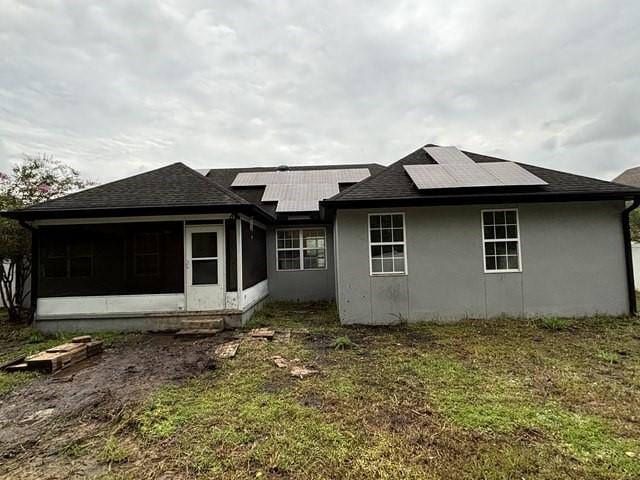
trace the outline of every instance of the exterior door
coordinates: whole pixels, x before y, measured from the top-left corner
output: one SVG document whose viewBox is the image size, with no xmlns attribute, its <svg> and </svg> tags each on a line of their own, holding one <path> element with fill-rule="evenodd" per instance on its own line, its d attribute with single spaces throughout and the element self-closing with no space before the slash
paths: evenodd
<svg viewBox="0 0 640 480">
<path fill-rule="evenodd" d="M 225 288 L 224 283 L 224 233 L 223 226 L 213 225 L 215 226 L 187 226 L 185 239 L 186 249 L 185 275 L 186 279 L 186 298 L 187 310 L 192 311 L 215 310 L 224 309 Z"/>
</svg>

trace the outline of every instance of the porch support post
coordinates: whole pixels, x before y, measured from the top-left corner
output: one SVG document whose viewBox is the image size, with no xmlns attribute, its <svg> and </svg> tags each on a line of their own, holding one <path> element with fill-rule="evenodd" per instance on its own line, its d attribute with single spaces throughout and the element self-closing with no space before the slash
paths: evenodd
<svg viewBox="0 0 640 480">
<path fill-rule="evenodd" d="M 237 273 L 236 275 L 237 279 L 237 299 L 238 309 L 241 310 L 243 309 L 242 293 L 243 288 L 242 265 L 242 221 L 240 218 L 236 218 L 236 251 L 237 259 L 236 263 Z"/>
</svg>

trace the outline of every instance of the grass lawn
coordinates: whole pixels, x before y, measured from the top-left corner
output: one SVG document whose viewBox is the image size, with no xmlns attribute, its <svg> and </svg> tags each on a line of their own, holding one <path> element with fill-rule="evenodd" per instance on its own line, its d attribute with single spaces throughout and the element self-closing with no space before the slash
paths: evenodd
<svg viewBox="0 0 640 480">
<path fill-rule="evenodd" d="M 557 478 L 640 479 L 640 318 L 555 319 L 531 322 L 514 320 L 470 321 L 452 325 L 425 325 L 371 328 L 339 326 L 334 305 L 272 304 L 253 318 L 251 326 L 267 325 L 294 329 L 290 343 L 262 342 L 243 343 L 234 359 L 218 361 L 217 368 L 178 386 L 159 388 L 144 403 L 132 406 L 104 424 L 104 434 L 84 444 L 72 444 L 62 454 L 71 462 L 86 462 L 90 458 L 101 466 L 94 478 L 111 479 L 148 478 L 400 479 L 461 478 L 504 479 Z M 275 354 L 319 369 L 320 374 L 300 380 L 273 364 Z"/>
<path fill-rule="evenodd" d="M 242 345 L 235 359 L 220 362 L 219 369 L 179 387 L 160 389 L 140 407 L 121 418 L 100 450 L 101 460 L 112 468 L 106 478 L 139 478 L 170 471 L 177 477 L 216 478 L 519 478 L 640 478 L 640 320 L 603 318 L 583 320 L 526 322 L 510 320 L 467 322 L 455 325 L 426 325 L 386 328 L 339 327 L 334 306 L 271 305 L 254 319 L 253 324 L 309 329 L 309 335 L 294 334 L 290 343 L 257 342 L 250 347 Z M 299 359 L 318 368 L 322 374 L 299 380 L 272 364 L 273 355 Z"/>
</svg>

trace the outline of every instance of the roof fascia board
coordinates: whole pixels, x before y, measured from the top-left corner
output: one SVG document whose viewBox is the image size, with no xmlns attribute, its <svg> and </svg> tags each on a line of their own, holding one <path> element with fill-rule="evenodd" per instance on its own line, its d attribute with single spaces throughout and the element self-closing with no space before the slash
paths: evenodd
<svg viewBox="0 0 640 480">
<path fill-rule="evenodd" d="M 269 223 L 273 222 L 275 218 L 262 209 L 255 205 L 247 202 L 246 204 L 234 205 L 209 205 L 166 207 L 147 207 L 115 208 L 55 210 L 22 210 L 3 212 L 0 215 L 7 218 L 29 221 L 49 219 L 78 219 L 120 217 L 139 217 L 169 215 L 179 215 L 183 217 L 186 215 L 235 213 L 242 212 L 254 215 L 260 219 Z"/>
<path fill-rule="evenodd" d="M 634 193 L 619 192 L 589 193 L 570 193 L 562 194 L 555 192 L 546 194 L 526 195 L 476 195 L 472 197 L 460 197 L 408 198 L 376 199 L 372 199 L 333 201 L 327 200 L 322 203 L 324 207 L 335 209 L 354 208 L 387 207 L 414 206 L 473 205 L 499 203 L 534 203 L 607 200 L 629 200 L 634 198 Z"/>
<path fill-rule="evenodd" d="M 115 223 L 136 223 L 151 222 L 174 221 L 209 220 L 222 220 L 232 218 L 233 214 L 207 214 L 185 215 L 165 215 L 143 216 L 129 216 L 111 217 L 89 218 L 50 219 L 46 219 L 34 220 L 31 224 L 35 226 L 73 225 L 76 224 L 92 224 Z"/>
</svg>

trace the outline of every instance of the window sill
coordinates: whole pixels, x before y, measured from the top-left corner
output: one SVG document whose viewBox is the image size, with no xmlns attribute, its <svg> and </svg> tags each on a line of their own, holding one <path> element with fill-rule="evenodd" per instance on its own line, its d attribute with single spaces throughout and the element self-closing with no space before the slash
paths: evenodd
<svg viewBox="0 0 640 480">
<path fill-rule="evenodd" d="M 399 277 L 408 276 L 408 273 L 404 272 L 406 273 L 370 273 L 370 277 L 376 278 L 377 277 Z"/>
<path fill-rule="evenodd" d="M 329 269 L 325 268 L 320 268 L 316 269 L 276 269 L 276 272 L 300 272 L 319 271 L 326 271 Z"/>
<path fill-rule="evenodd" d="M 522 273 L 522 269 L 516 269 L 512 270 L 485 270 L 484 273 L 487 274 L 493 275 L 494 274 L 499 274 L 518 273 Z"/>
</svg>

